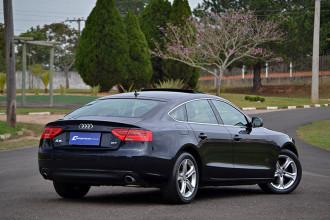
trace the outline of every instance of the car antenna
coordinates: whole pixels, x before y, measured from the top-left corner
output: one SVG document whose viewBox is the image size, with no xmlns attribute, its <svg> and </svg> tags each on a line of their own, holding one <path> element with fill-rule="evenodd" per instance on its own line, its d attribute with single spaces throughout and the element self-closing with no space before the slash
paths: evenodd
<svg viewBox="0 0 330 220">
<path fill-rule="evenodd" d="M 134 94 L 136 99 L 137 97 L 139 94 L 139 92 L 138 94 L 136 88 Z"/>
</svg>

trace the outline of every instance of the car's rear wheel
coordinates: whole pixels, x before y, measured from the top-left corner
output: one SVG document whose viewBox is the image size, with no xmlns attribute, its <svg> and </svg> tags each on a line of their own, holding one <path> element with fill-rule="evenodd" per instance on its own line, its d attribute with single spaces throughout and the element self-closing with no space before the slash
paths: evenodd
<svg viewBox="0 0 330 220">
<path fill-rule="evenodd" d="M 299 183 L 301 179 L 302 173 L 302 168 L 298 158 L 294 153 L 288 150 L 282 150 L 280 154 L 276 164 L 276 168 L 274 176 L 274 181 L 270 183 L 259 184 L 261 189 L 268 193 L 285 194 L 289 193 L 295 190 Z"/>
<path fill-rule="evenodd" d="M 196 194 L 198 189 L 199 175 L 197 163 L 192 155 L 188 153 L 181 153 L 177 159 L 173 168 L 169 181 L 164 184 L 161 189 L 162 194 L 165 199 L 169 202 L 174 203 L 188 203 L 193 200 Z"/>
<path fill-rule="evenodd" d="M 90 186 L 88 185 L 79 184 L 63 183 L 54 181 L 53 183 L 55 190 L 57 193 L 59 195 L 64 198 L 68 198 L 75 199 L 84 197 L 88 192 L 90 188 Z"/>
</svg>

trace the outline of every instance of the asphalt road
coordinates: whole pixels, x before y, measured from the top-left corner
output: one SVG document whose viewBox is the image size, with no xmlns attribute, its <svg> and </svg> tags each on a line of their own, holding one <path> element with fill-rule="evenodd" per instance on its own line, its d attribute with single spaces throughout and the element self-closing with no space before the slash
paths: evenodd
<svg viewBox="0 0 330 220">
<path fill-rule="evenodd" d="M 264 113 L 253 115 L 263 118 L 265 127 L 275 130 L 285 132 L 296 139 L 303 168 L 303 178 L 298 188 L 292 193 L 288 195 L 275 195 L 265 194 L 256 186 L 214 187 L 201 188 L 193 202 L 187 205 L 169 205 L 164 202 L 158 189 L 146 188 L 116 187 L 93 187 L 84 199 L 78 200 L 66 200 L 57 196 L 50 181 L 45 181 L 38 172 L 37 161 L 37 148 L 33 147 L 16 150 L 0 152 L 0 219 L 330 219 L 330 152 L 315 147 L 301 141 L 297 138 L 296 131 L 297 126 L 319 120 L 330 119 L 330 107 L 324 108 L 302 109 Z"/>
</svg>

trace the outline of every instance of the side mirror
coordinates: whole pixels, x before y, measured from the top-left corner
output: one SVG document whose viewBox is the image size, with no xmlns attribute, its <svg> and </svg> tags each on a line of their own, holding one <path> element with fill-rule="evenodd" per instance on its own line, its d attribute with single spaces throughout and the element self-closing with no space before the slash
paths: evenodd
<svg viewBox="0 0 330 220">
<path fill-rule="evenodd" d="M 253 117 L 252 120 L 252 126 L 255 127 L 262 127 L 263 126 L 263 122 L 261 118 Z"/>
</svg>

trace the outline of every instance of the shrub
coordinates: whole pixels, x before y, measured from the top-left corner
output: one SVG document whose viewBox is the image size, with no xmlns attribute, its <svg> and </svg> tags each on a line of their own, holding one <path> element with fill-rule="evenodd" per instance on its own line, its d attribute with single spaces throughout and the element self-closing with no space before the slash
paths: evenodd
<svg viewBox="0 0 330 220">
<path fill-rule="evenodd" d="M 265 101 L 265 98 L 261 98 L 260 101 L 263 102 Z"/>
<path fill-rule="evenodd" d="M 249 96 L 245 96 L 245 100 L 248 101 L 250 97 Z"/>
<path fill-rule="evenodd" d="M 200 91 L 200 92 L 204 93 L 208 93 L 210 89 L 211 86 L 209 85 L 204 85 L 200 83 L 199 83 L 195 86 L 194 90 Z"/>
<path fill-rule="evenodd" d="M 159 84 L 155 84 L 155 88 L 175 88 L 180 89 L 184 87 L 183 80 L 177 79 L 176 80 L 170 79 L 171 80 L 162 81 L 164 82 L 159 81 Z"/>
<path fill-rule="evenodd" d="M 254 97 L 249 97 L 249 101 L 254 101 Z"/>
<path fill-rule="evenodd" d="M 90 88 L 90 92 L 91 96 L 97 96 L 101 89 L 101 86 L 99 85 L 95 86 L 94 86 Z"/>
<path fill-rule="evenodd" d="M 0 93 L 3 94 L 5 83 L 6 85 L 6 74 L 1 72 L 0 75 Z"/>
<path fill-rule="evenodd" d="M 60 84 L 60 93 L 61 95 L 65 95 L 66 93 L 66 89 L 63 85 L 62 87 L 62 84 Z"/>
</svg>

